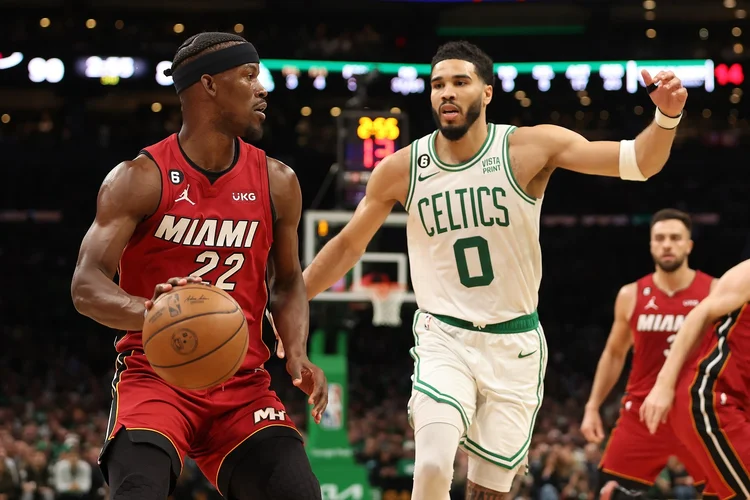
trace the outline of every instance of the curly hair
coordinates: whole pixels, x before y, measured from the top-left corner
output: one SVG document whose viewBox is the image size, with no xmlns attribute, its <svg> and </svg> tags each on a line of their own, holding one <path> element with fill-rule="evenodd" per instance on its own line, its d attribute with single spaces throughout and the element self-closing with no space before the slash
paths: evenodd
<svg viewBox="0 0 750 500">
<path fill-rule="evenodd" d="M 220 32 L 205 32 L 190 37 L 178 48 L 172 62 L 172 71 L 182 64 L 189 62 L 208 52 L 216 51 L 234 45 L 242 43 L 248 43 L 246 39 L 238 35 Z"/>
<path fill-rule="evenodd" d="M 466 41 L 454 41 L 443 44 L 439 47 L 431 63 L 431 69 L 434 69 L 435 65 L 444 60 L 453 59 L 463 60 L 472 63 L 478 76 L 483 80 L 485 84 L 493 85 L 494 80 L 493 63 L 492 59 L 483 51 L 475 45 Z"/>
</svg>

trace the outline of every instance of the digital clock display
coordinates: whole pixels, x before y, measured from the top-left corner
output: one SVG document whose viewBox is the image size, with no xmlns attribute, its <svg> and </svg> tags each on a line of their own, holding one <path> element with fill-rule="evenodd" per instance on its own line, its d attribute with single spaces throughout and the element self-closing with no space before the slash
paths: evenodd
<svg viewBox="0 0 750 500">
<path fill-rule="evenodd" d="M 372 172 L 383 159 L 409 144 L 408 137 L 408 117 L 404 114 L 395 114 L 387 112 L 367 111 L 353 111 L 349 110 L 342 113 L 339 118 L 339 148 L 340 184 L 344 192 L 344 203 L 348 206 L 355 206 L 363 196 L 366 184 Z"/>
<path fill-rule="evenodd" d="M 342 115 L 340 131 L 340 161 L 345 172 L 370 172 L 386 157 L 408 144 L 406 138 L 409 132 L 405 129 L 406 121 L 402 115 L 395 115 L 388 113 L 379 113 L 347 112 Z"/>
</svg>

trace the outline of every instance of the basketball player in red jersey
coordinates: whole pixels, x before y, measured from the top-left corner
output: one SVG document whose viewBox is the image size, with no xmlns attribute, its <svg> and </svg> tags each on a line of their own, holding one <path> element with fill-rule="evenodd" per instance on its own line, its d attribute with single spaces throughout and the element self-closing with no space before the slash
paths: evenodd
<svg viewBox="0 0 750 500">
<path fill-rule="evenodd" d="M 654 438 L 639 420 L 639 408 L 655 381 L 675 334 L 689 311 L 708 295 L 714 278 L 689 267 L 688 258 L 693 246 L 691 238 L 691 220 L 688 214 L 674 209 L 664 209 L 654 214 L 651 221 L 650 248 L 656 271 L 620 288 L 615 304 L 615 319 L 604 351 L 599 361 L 591 393 L 586 407 L 581 429 L 588 442 L 600 443 L 605 438 L 599 408 L 620 377 L 628 351 L 633 348 L 632 366 L 618 420 L 600 464 L 599 488 L 614 479 L 624 490 L 639 491 L 650 489 L 671 455 L 677 455 L 697 484 L 704 482 L 701 470 L 667 426 Z"/>
<path fill-rule="evenodd" d="M 746 260 L 726 272 L 708 297 L 688 315 L 679 331 L 655 384 L 640 410 L 641 418 L 652 433 L 659 433 L 669 426 L 658 426 L 669 418 L 670 426 L 699 462 L 707 476 L 712 493 L 722 500 L 750 498 L 750 394 L 750 298 L 750 260 Z M 690 356 L 697 349 L 698 356 Z M 674 409 L 669 412 L 674 400 Z"/>
<path fill-rule="evenodd" d="M 261 339 L 261 325 L 268 297 L 266 277 L 270 286 L 270 309 L 286 351 L 287 367 L 295 385 L 309 394 L 314 418 L 319 422 L 327 401 L 327 384 L 322 371 L 307 359 L 308 303 L 299 263 L 297 230 L 301 212 L 301 191 L 293 170 L 238 137 L 260 138 L 267 92 L 258 80 L 260 60 L 253 46 L 240 36 L 221 33 L 203 33 L 188 39 L 177 51 L 170 71 L 183 108 L 183 126 L 179 133 L 143 150 L 136 159 L 119 164 L 106 178 L 98 195 L 96 219 L 83 240 L 72 284 L 73 299 L 78 311 L 102 324 L 128 333 L 115 344 L 118 352 L 108 433 L 99 461 L 115 500 L 165 500 L 173 489 L 186 454 L 195 460 L 209 481 L 228 499 L 320 500 L 320 486 L 311 469 L 300 436 L 275 393 L 269 389 L 270 376 L 262 367 L 271 354 Z M 159 295 L 180 286 L 203 280 L 227 291 L 237 300 L 246 315 L 250 338 L 246 357 L 237 374 L 223 385 L 208 390 L 186 391 L 170 386 L 152 371 L 142 349 L 141 334 L 145 313 Z M 119 264 L 120 286 L 112 281 Z"/>
</svg>

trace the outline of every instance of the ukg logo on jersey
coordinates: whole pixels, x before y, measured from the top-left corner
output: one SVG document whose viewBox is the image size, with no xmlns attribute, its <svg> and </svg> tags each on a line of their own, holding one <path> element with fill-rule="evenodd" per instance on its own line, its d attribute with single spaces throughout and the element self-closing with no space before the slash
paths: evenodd
<svg viewBox="0 0 750 500">
<path fill-rule="evenodd" d="M 256 194 L 251 192 L 252 193 L 232 193 L 232 197 L 234 201 L 245 201 L 247 202 L 256 200 Z"/>
</svg>

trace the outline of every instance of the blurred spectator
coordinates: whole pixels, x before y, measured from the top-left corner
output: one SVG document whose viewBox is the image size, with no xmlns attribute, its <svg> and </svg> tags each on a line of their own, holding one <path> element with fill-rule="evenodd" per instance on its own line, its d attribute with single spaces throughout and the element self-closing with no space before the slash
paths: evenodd
<svg viewBox="0 0 750 500">
<path fill-rule="evenodd" d="M 58 500 L 77 500 L 87 498 L 91 490 L 92 482 L 92 470 L 90 464 L 80 458 L 77 446 L 73 445 L 69 450 L 65 451 L 61 454 L 60 459 L 53 467 L 53 485 L 58 494 Z"/>
<path fill-rule="evenodd" d="M 49 467 L 45 453 L 42 450 L 30 451 L 30 460 L 25 465 L 20 473 L 21 477 L 21 485 L 22 493 L 21 500 L 54 500 L 54 491 L 52 487 Z"/>
</svg>

